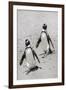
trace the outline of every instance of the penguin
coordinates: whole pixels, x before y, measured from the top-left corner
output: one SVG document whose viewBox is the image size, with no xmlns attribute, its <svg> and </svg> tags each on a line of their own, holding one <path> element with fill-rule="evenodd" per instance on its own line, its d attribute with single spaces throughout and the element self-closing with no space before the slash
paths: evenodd
<svg viewBox="0 0 66 90">
<path fill-rule="evenodd" d="M 30 42 L 27 38 L 25 41 L 25 49 L 20 61 L 20 65 L 22 65 L 25 58 L 26 60 L 26 65 L 28 69 L 26 74 L 31 73 L 29 72 L 39 69 L 37 68 L 41 68 L 40 67 L 36 65 L 36 62 L 35 57 L 40 64 L 40 61 L 36 53 L 33 49 L 30 44 Z"/>
<path fill-rule="evenodd" d="M 47 47 L 46 45 L 47 49 L 48 50 L 44 50 L 45 55 L 46 54 L 50 54 L 54 52 L 52 50 L 51 47 L 52 46 L 54 50 L 54 46 L 50 37 L 47 31 L 47 25 L 45 24 L 43 24 L 42 29 L 40 36 L 37 41 L 36 46 L 37 49 L 39 45 L 43 40 L 43 43 L 45 39 L 47 42 Z M 46 44 L 45 42 L 44 45 Z"/>
</svg>

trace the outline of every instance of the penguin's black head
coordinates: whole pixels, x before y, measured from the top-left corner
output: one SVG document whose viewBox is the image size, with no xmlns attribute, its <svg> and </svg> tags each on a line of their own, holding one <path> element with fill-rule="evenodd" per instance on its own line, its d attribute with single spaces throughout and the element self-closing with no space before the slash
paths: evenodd
<svg viewBox="0 0 66 90">
<path fill-rule="evenodd" d="M 30 45 L 30 42 L 27 38 L 25 41 L 25 45 L 27 46 Z"/>
<path fill-rule="evenodd" d="M 42 28 L 45 30 L 47 29 L 47 25 L 45 24 L 44 23 Z"/>
</svg>

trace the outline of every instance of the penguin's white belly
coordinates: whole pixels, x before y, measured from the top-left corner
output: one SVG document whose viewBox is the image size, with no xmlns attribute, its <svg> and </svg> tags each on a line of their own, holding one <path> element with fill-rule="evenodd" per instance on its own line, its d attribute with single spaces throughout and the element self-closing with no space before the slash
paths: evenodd
<svg viewBox="0 0 66 90">
<path fill-rule="evenodd" d="M 35 66 L 36 62 L 35 62 L 31 48 L 28 48 L 26 51 L 26 64 L 28 68 L 30 68 L 34 66 Z"/>
<path fill-rule="evenodd" d="M 47 38 L 46 34 L 44 33 L 42 33 L 41 38 L 42 48 L 43 50 L 47 50 L 48 45 Z"/>
<path fill-rule="evenodd" d="M 46 34 L 44 33 L 42 33 L 42 38 L 46 38 Z"/>
<path fill-rule="evenodd" d="M 29 54 L 31 53 L 31 49 L 29 49 L 31 48 L 27 49 L 26 53 Z"/>
</svg>

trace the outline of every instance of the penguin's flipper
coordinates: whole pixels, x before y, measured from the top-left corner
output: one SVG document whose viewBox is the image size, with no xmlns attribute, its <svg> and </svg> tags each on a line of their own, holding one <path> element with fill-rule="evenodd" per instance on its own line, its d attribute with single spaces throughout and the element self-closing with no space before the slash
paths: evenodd
<svg viewBox="0 0 66 90">
<path fill-rule="evenodd" d="M 41 37 L 40 37 L 37 42 L 36 47 L 36 49 L 39 45 L 41 41 Z"/>
<path fill-rule="evenodd" d="M 25 57 L 26 57 L 25 52 L 24 52 L 21 59 L 20 64 L 21 65 L 22 64 Z"/>
<path fill-rule="evenodd" d="M 33 49 L 32 52 L 33 50 L 33 54 L 37 59 L 40 64 L 40 61 L 35 51 Z"/>
<path fill-rule="evenodd" d="M 53 48 L 54 48 L 54 46 L 51 39 L 49 35 L 48 36 L 48 37 L 51 43 Z"/>
</svg>

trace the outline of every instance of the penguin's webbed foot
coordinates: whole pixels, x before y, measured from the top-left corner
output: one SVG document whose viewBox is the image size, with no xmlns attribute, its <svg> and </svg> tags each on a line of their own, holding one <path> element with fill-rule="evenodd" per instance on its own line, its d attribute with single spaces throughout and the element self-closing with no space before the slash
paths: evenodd
<svg viewBox="0 0 66 90">
<path fill-rule="evenodd" d="M 34 67 L 33 67 L 26 71 L 27 72 L 26 75 L 27 75 L 31 72 L 35 71 L 39 69 L 42 69 L 42 67 L 36 66 Z"/>
<path fill-rule="evenodd" d="M 31 71 L 29 69 L 27 72 L 26 70 L 26 75 L 28 75 Z"/>
<path fill-rule="evenodd" d="M 55 53 L 55 50 L 49 50 L 47 53 L 47 55 Z"/>
</svg>

